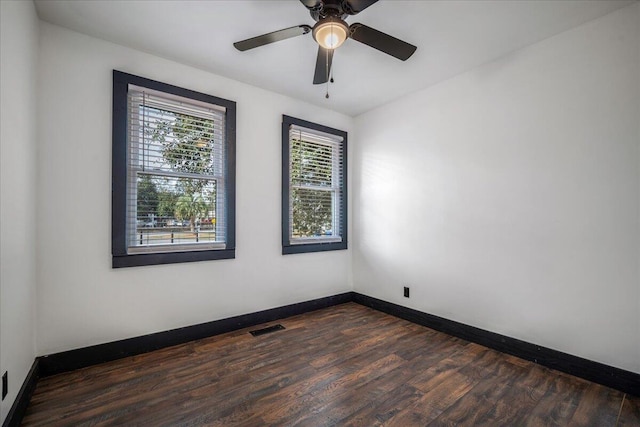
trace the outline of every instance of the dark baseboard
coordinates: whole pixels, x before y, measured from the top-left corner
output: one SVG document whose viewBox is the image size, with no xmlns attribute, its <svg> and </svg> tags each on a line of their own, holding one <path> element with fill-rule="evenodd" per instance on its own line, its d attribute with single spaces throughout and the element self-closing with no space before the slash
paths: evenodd
<svg viewBox="0 0 640 427">
<path fill-rule="evenodd" d="M 479 344 L 504 353 L 510 354 L 529 361 L 622 391 L 631 395 L 640 396 L 640 374 L 628 371 L 530 343 L 436 316 L 354 292 L 353 301 L 360 304 L 409 321 L 416 323 L 465 340 Z"/>
<path fill-rule="evenodd" d="M 40 376 L 45 377 L 126 357 L 140 354 L 221 334 L 244 328 L 348 302 L 353 300 L 352 291 L 341 294 L 243 315 L 176 329 L 72 350 L 40 357 Z"/>
<path fill-rule="evenodd" d="M 44 377 L 126 357 L 140 354 L 272 321 L 352 301 L 392 315 L 442 332 L 508 354 L 634 395 L 640 397 L 640 374 L 617 368 L 513 338 L 495 333 L 354 292 L 347 292 L 341 294 L 229 318 L 176 329 L 39 357 L 39 371 L 36 376 Z"/>
<path fill-rule="evenodd" d="M 36 357 L 17 395 L 15 400 L 2 425 L 2 427 L 12 427 L 20 425 L 25 414 L 29 403 L 37 384 L 39 377 L 39 359 Z"/>
</svg>

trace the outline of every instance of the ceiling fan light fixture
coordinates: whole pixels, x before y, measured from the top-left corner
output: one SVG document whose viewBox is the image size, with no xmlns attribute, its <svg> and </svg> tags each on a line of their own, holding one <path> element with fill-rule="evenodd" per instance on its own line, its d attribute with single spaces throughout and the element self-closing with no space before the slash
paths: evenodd
<svg viewBox="0 0 640 427">
<path fill-rule="evenodd" d="M 320 46 L 326 49 L 335 49 L 342 45 L 348 37 L 349 32 L 349 28 L 345 21 L 337 18 L 327 18 L 320 21 L 313 27 L 313 37 Z"/>
</svg>

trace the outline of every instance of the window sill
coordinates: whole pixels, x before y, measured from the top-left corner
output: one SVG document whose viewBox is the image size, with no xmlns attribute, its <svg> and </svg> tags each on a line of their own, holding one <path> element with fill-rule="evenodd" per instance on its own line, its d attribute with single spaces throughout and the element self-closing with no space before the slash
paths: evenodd
<svg viewBox="0 0 640 427">
<path fill-rule="evenodd" d="M 318 252 L 340 250 L 347 250 L 347 244 L 346 240 L 341 242 L 323 243 L 297 244 L 292 244 L 283 246 L 282 251 L 282 255 L 296 254 L 303 253 Z"/>
<path fill-rule="evenodd" d="M 122 255 L 114 255 L 112 258 L 112 268 L 118 268 L 167 264 L 204 261 L 226 259 L 235 259 L 235 249 L 227 249 L 225 250 L 206 250 L 182 252 L 150 253 Z"/>
</svg>

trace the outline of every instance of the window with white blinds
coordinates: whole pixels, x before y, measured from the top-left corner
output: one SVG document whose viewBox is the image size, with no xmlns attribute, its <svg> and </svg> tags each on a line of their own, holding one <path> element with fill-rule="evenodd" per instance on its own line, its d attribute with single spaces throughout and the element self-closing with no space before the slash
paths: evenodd
<svg viewBox="0 0 640 427">
<path fill-rule="evenodd" d="M 119 247 L 114 249 L 114 266 L 117 257 L 127 257 L 130 264 L 132 257 L 142 261 L 139 265 L 232 257 L 229 253 L 222 255 L 215 253 L 233 249 L 233 227 L 228 227 L 234 213 L 229 209 L 234 203 L 229 199 L 230 191 L 230 142 L 235 138 L 229 138 L 229 105 L 219 105 L 218 98 L 196 93 L 197 98 L 191 97 L 194 92 L 140 78 L 128 79 L 126 74 L 121 73 L 126 83 L 125 144 L 125 167 L 118 166 L 117 170 L 124 172 L 124 194 L 114 194 L 114 205 L 124 210 L 122 217 L 125 224 L 113 224 L 119 233 Z M 124 112 L 116 110 L 116 75 L 114 71 L 114 121 Z M 116 126 L 114 122 L 114 158 L 122 150 L 116 146 Z M 201 252 L 195 256 L 184 255 L 191 252 Z M 171 253 L 181 254 L 172 258 Z M 207 97 L 215 102 L 206 102 Z M 114 162 L 114 184 L 116 171 Z"/>
<path fill-rule="evenodd" d="M 285 157 L 287 157 L 286 174 L 283 178 L 287 188 L 283 191 L 287 206 L 283 206 L 283 253 L 295 253 L 346 248 L 346 133 L 309 122 L 284 116 L 283 123 L 283 133 L 286 137 Z"/>
</svg>

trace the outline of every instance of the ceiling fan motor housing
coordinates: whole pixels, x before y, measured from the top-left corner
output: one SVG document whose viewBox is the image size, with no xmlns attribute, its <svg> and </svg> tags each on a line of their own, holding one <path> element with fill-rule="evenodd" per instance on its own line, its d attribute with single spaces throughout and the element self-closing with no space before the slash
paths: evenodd
<svg viewBox="0 0 640 427">
<path fill-rule="evenodd" d="M 325 0 L 323 1 L 318 1 L 316 5 L 312 7 L 308 7 L 311 16 L 315 21 L 319 21 L 329 17 L 336 17 L 344 20 L 349 15 L 353 15 L 353 9 L 347 0 Z"/>
</svg>

